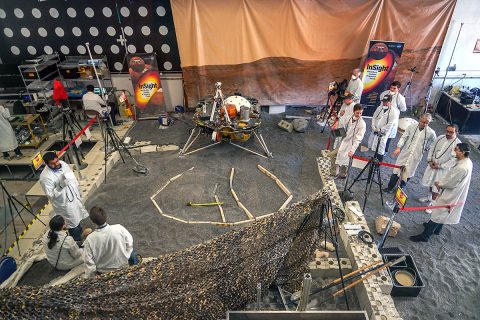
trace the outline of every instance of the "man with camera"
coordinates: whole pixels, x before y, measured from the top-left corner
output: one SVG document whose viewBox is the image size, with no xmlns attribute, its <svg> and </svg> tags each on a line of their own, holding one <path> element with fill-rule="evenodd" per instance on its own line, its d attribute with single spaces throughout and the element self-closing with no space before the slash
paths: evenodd
<svg viewBox="0 0 480 320">
<path fill-rule="evenodd" d="M 343 98 L 343 103 L 338 113 L 338 116 L 337 123 L 343 123 L 346 118 L 346 122 L 353 114 L 354 107 L 355 103 L 353 102 L 354 96 L 354 95 L 350 93 L 346 93 Z M 337 148 L 340 144 L 342 137 L 336 137 L 335 139 L 333 149 Z"/>
<path fill-rule="evenodd" d="M 353 103 L 356 104 L 360 103 L 361 97 L 363 90 L 364 86 L 362 80 L 360 79 L 361 71 L 360 69 L 356 68 L 352 70 L 352 73 L 350 81 L 349 79 L 348 85 L 346 89 L 346 92 L 353 94 L 354 98 L 353 99 Z"/>
<path fill-rule="evenodd" d="M 337 130 L 343 129 L 343 137 L 339 147 L 333 150 L 329 154 L 331 164 L 330 175 L 340 179 L 346 179 L 348 167 L 350 157 L 352 157 L 362 140 L 366 130 L 366 124 L 362 117 L 363 107 L 359 104 L 355 104 L 352 115 L 347 118 L 346 117 L 342 117 L 337 126 Z M 339 171 L 337 176 L 337 170 Z"/>
<path fill-rule="evenodd" d="M 401 84 L 399 81 L 393 81 L 390 86 L 389 88 L 390 89 L 385 91 L 380 94 L 380 100 L 382 100 L 384 96 L 389 95 L 392 97 L 392 106 L 396 108 L 401 112 L 405 112 L 407 109 L 405 98 L 399 91 Z M 396 133 L 396 128 L 395 131 Z"/>
<path fill-rule="evenodd" d="M 396 108 L 392 107 L 392 97 L 389 95 L 385 95 L 381 101 L 381 105 L 377 108 L 372 117 L 372 132 L 369 138 L 369 147 L 372 151 L 376 151 L 378 160 L 383 162 L 383 158 L 387 149 L 388 141 L 396 137 L 396 129 L 398 126 L 400 111 Z"/>
<path fill-rule="evenodd" d="M 39 182 L 53 207 L 52 216 L 57 215 L 63 216 L 69 233 L 77 243 L 81 243 L 83 240 L 81 236 L 82 228 L 80 225 L 80 221 L 87 217 L 88 213 L 85 208 L 81 197 L 79 184 L 74 174 L 68 165 L 59 159 L 55 152 L 48 152 L 43 155 L 43 159 L 46 165 L 40 176 Z"/>
</svg>

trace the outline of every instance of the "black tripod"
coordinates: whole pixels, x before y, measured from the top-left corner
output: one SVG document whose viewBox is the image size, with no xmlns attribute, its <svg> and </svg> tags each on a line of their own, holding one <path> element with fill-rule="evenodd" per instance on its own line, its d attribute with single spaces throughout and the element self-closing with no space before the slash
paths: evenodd
<svg viewBox="0 0 480 320">
<path fill-rule="evenodd" d="M 35 219 L 36 217 L 33 212 L 29 203 L 25 205 L 14 196 L 10 194 L 3 182 L 3 180 L 0 180 L 0 183 L 3 195 L 3 200 L 5 204 L 4 218 L 4 222 L 5 230 L 4 228 L 5 240 L 5 248 L 7 245 L 7 231 L 6 233 L 7 227 L 7 208 L 10 213 L 11 218 L 11 222 L 14 230 L 17 247 L 20 256 L 21 255 L 19 245 L 19 239 L 17 231 L 15 222 L 14 220 L 16 216 L 20 217 L 21 221 L 26 229 L 28 225 L 25 221 L 21 214 L 24 210 L 31 214 Z M 38 219 L 42 224 L 46 226 L 44 222 Z M 22 209 L 18 210 L 20 209 L 16 206 L 19 205 Z M 15 210 L 16 214 L 13 214 Z M 6 252 L 3 253 L 6 254 Z"/>
<path fill-rule="evenodd" d="M 380 132 L 377 135 L 377 143 L 374 155 L 370 158 L 367 164 L 354 179 L 354 180 L 347 190 L 351 193 L 351 189 L 354 184 L 359 181 L 367 180 L 364 196 L 364 201 L 362 209 L 364 212 L 367 199 L 372 187 L 373 183 L 375 183 L 379 186 L 379 190 L 381 198 L 382 206 L 383 204 L 383 200 L 382 185 L 380 173 L 380 168 L 378 156 L 378 151 L 381 139 L 385 135 Z M 360 178 L 363 174 L 368 168 L 368 174 L 367 178 Z M 375 177 L 377 177 L 377 181 L 375 181 Z"/>
<path fill-rule="evenodd" d="M 337 285 L 341 284 L 344 291 L 344 297 L 347 309 L 350 310 L 348 301 L 348 297 L 345 288 L 345 281 L 342 269 L 339 253 L 338 239 L 337 235 L 339 231 L 339 224 L 345 220 L 345 213 L 339 208 L 333 208 L 332 205 L 331 200 L 328 200 L 321 205 L 320 214 L 320 221 L 319 228 L 320 238 L 323 238 L 325 249 L 327 246 L 327 240 L 331 242 L 334 248 L 338 267 L 339 267 L 340 283 L 337 283 Z M 311 292 L 307 292 L 305 297 L 291 297 L 291 302 L 296 303 L 300 300 L 300 305 L 303 298 L 307 298 L 307 304 L 310 296 L 321 292 L 334 286 L 330 286 L 328 287 L 321 287 Z M 332 297 L 321 302 L 320 305 L 329 301 L 334 297 Z M 302 225 L 306 223 L 307 218 L 303 221 Z M 301 230 L 302 226 L 298 229 Z"/>
<path fill-rule="evenodd" d="M 108 157 L 117 150 L 124 164 L 125 162 L 124 156 L 129 156 L 135 162 L 135 166 L 131 169 L 140 175 L 146 175 L 148 171 L 148 168 L 140 164 L 132 155 L 129 150 L 121 140 L 117 133 L 111 126 L 110 119 L 108 115 L 100 119 L 103 123 L 104 133 L 103 135 L 105 140 L 104 143 L 104 148 L 105 156 L 104 160 L 105 172 L 105 183 L 107 179 L 107 169 L 106 171 Z"/>
<path fill-rule="evenodd" d="M 62 138 L 64 145 L 67 145 L 67 135 L 70 140 L 74 140 L 74 134 L 77 130 L 81 132 L 82 128 L 81 125 L 75 117 L 73 112 L 69 107 L 64 107 L 61 109 L 62 117 Z M 83 163 L 82 160 L 84 156 L 80 148 L 79 148 L 74 144 L 72 145 L 73 153 L 79 165 L 79 171 L 87 167 L 87 164 Z M 80 157 L 79 155 L 80 152 Z"/>
</svg>

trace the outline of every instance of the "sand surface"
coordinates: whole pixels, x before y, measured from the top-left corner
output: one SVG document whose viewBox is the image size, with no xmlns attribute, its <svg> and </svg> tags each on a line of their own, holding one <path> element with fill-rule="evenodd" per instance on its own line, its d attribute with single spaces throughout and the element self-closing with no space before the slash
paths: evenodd
<svg viewBox="0 0 480 320">
<path fill-rule="evenodd" d="M 109 174 L 107 181 L 87 203 L 87 209 L 96 204 L 108 209 L 109 223 L 121 223 L 132 233 L 136 249 L 142 256 L 156 256 L 188 247 L 226 232 L 232 228 L 198 224 L 194 225 L 176 222 L 160 215 L 149 198 L 172 177 L 190 168 L 196 167 L 173 182 L 155 198 L 164 212 L 183 219 L 221 221 L 218 208 L 198 209 L 185 206 L 188 201 L 208 202 L 213 200 L 213 191 L 217 183 L 217 194 L 224 205 L 227 221 L 239 221 L 247 218 L 235 204 L 229 190 L 229 177 L 231 168 L 235 166 L 234 188 L 243 204 L 256 216 L 275 211 L 282 204 L 286 197 L 272 180 L 259 171 L 255 165 L 260 164 L 276 175 L 294 195 L 293 202 L 321 189 L 321 183 L 315 159 L 326 144 L 327 135 L 320 133 L 320 127 L 312 122 L 305 133 L 288 133 L 277 128 L 276 124 L 281 119 L 281 115 L 265 115 L 262 133 L 273 155 L 274 159 L 264 159 L 228 145 L 217 146 L 190 156 L 179 157 L 178 152 L 147 153 L 137 156 L 138 160 L 149 167 L 150 173 L 145 177 L 137 177 L 131 169 L 133 162 L 117 163 Z M 480 253 L 478 240 L 480 233 L 477 227 L 480 191 L 477 182 L 480 175 L 477 165 L 480 158 L 479 152 L 475 149 L 472 153 L 474 168 L 471 188 L 460 224 L 445 226 L 440 236 L 433 236 L 429 243 L 413 243 L 407 238 L 423 231 L 422 222 L 428 221 L 429 216 L 422 212 L 400 213 L 395 220 L 403 225 L 397 237 L 388 239 L 384 247 L 397 247 L 413 256 L 426 286 L 417 298 L 399 297 L 393 298 L 403 319 L 478 319 L 480 290 L 477 279 L 480 275 L 479 261 Z M 188 137 L 189 126 L 181 121 L 166 130 L 159 130 L 156 121 L 139 122 L 130 133 L 134 141 L 147 140 L 160 144 L 180 143 Z M 379 215 L 390 215 L 388 208 L 381 205 L 378 189 L 374 186 L 367 202 L 366 217 L 374 231 L 374 218 Z M 416 198 L 427 194 L 427 189 L 419 183 L 426 165 L 421 163 L 416 176 L 408 183 L 406 191 L 409 196 L 408 206 L 420 205 Z M 363 202 L 365 183 L 361 182 L 354 186 L 355 199 Z M 439 119 L 431 125 L 441 135 L 445 126 Z M 382 168 L 383 183 L 387 183 L 392 169 Z M 244 145 L 252 148 L 259 148 L 258 144 L 251 139 Z M 199 141 L 198 146 L 208 144 L 207 138 Z M 287 111 L 304 115 L 302 110 Z M 385 161 L 394 162 L 388 155 Z M 337 187 L 342 188 L 342 182 L 337 182 Z M 390 150 L 395 146 L 398 136 Z M 371 122 L 367 119 L 368 128 Z"/>
</svg>

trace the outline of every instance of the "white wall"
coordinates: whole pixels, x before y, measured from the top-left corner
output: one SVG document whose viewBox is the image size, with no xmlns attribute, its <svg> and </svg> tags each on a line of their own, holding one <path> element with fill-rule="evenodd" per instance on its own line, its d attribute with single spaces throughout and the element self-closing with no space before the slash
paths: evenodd
<svg viewBox="0 0 480 320">
<path fill-rule="evenodd" d="M 442 85 L 448 64 L 458 35 L 458 41 L 450 66 L 456 65 L 456 71 L 448 71 L 444 86 L 450 85 L 457 81 L 456 85 L 468 87 L 480 87 L 480 53 L 472 53 L 477 39 L 480 39 L 480 1 L 476 0 L 457 0 L 457 2 L 446 36 L 439 58 L 437 65 L 440 69 L 440 77 L 434 80 L 433 85 L 433 98 L 435 98 Z M 462 22 L 464 23 L 459 36 L 460 27 Z M 466 75 L 465 79 L 460 80 L 465 73 Z"/>
</svg>

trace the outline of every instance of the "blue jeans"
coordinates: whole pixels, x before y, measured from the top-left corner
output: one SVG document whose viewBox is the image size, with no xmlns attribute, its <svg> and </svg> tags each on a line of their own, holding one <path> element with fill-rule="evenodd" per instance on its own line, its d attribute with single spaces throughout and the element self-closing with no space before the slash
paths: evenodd
<svg viewBox="0 0 480 320">
<path fill-rule="evenodd" d="M 76 227 L 68 229 L 68 231 L 69 235 L 73 237 L 74 240 L 78 243 L 82 243 L 83 241 L 81 234 L 82 234 L 82 230 L 83 230 L 81 226 L 79 225 Z"/>
<path fill-rule="evenodd" d="M 139 259 L 135 250 L 132 250 L 130 257 L 128 260 L 129 265 L 136 265 L 140 263 Z"/>
</svg>

